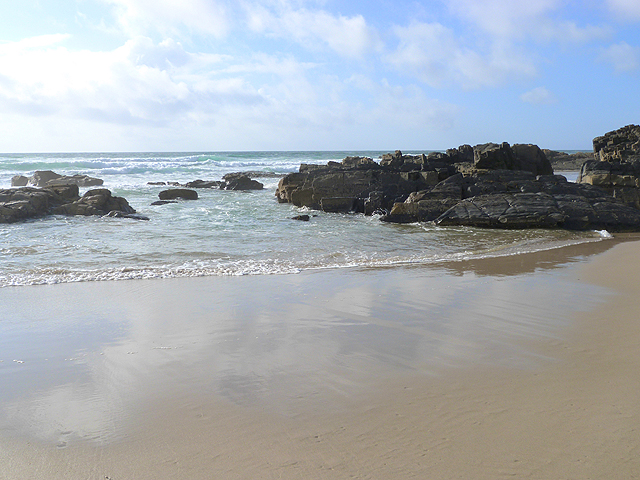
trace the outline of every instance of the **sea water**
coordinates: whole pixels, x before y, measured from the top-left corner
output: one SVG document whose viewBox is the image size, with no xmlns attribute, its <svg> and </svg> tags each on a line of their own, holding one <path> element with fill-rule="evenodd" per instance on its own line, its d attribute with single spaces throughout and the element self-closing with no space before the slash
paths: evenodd
<svg viewBox="0 0 640 480">
<path fill-rule="evenodd" d="M 175 153 L 0 154 L 0 188 L 9 188 L 14 175 L 31 176 L 35 170 L 52 170 L 62 175 L 84 174 L 103 179 L 105 188 L 124 198 L 141 214 L 149 217 L 149 221 L 116 218 L 51 216 L 13 224 L 0 224 L 0 287 L 71 282 L 195 276 L 298 273 L 303 270 L 351 267 L 368 267 L 431 263 L 460 259 L 508 255 L 547 249 L 569 244 L 598 241 L 607 236 L 601 232 L 571 232 L 560 230 L 499 231 L 461 227 L 440 228 L 430 223 L 399 225 L 382 223 L 377 216 L 326 213 L 278 203 L 274 195 L 279 177 L 256 178 L 266 186 L 262 191 L 228 191 L 216 189 L 198 189 L 199 200 L 155 206 L 151 205 L 165 187 L 149 184 L 155 182 L 186 182 L 196 180 L 220 180 L 227 172 L 256 171 L 282 175 L 297 171 L 301 163 L 324 164 L 331 160 L 338 161 L 349 155 L 369 156 L 377 160 L 384 152 L 345 152 L 245 152 Z M 311 214 L 309 223 L 291 219 L 301 213 Z"/>
</svg>

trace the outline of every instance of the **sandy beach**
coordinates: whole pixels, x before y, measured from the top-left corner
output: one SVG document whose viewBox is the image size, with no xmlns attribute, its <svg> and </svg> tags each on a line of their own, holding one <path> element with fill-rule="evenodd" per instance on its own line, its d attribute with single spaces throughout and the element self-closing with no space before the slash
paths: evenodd
<svg viewBox="0 0 640 480">
<path fill-rule="evenodd" d="M 640 241 L 607 241 L 506 258 L 387 269 L 341 269 L 289 275 L 97 282 L 1 289 L 0 312 L 4 319 L 0 374 L 0 479 L 347 479 L 505 479 L 627 479 L 640 477 L 640 326 L 638 312 Z"/>
</svg>

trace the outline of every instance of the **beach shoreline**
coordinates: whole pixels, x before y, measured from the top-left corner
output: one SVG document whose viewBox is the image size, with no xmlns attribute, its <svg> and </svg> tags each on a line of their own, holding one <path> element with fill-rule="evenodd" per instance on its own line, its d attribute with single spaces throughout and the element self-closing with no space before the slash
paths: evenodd
<svg viewBox="0 0 640 480">
<path fill-rule="evenodd" d="M 640 473 L 636 368 L 640 365 L 634 304 L 638 282 L 633 260 L 640 252 L 636 235 L 621 236 L 616 239 L 528 254 L 439 265 L 305 272 L 296 275 L 99 282 L 2 289 L 4 310 L 17 309 L 36 293 L 45 306 L 30 308 L 29 319 L 14 322 L 17 345 L 42 329 L 43 339 L 21 357 L 2 359 L 3 378 L 24 383 L 0 398 L 3 426 L 0 436 L 0 478 L 433 478 L 632 478 Z M 89 323 L 94 327 L 68 340 L 68 350 L 56 355 L 52 346 L 59 336 Z M 25 378 L 44 375 L 55 377 L 45 388 L 34 389 Z M 46 330 L 53 316 L 59 324 Z"/>
</svg>

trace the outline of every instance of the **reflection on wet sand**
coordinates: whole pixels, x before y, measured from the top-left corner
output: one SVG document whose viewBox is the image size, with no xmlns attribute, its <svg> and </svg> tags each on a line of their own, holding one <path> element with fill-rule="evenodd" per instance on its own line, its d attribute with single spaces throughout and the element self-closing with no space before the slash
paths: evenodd
<svg viewBox="0 0 640 480">
<path fill-rule="evenodd" d="M 605 250 L 615 243 L 607 241 L 524 256 L 446 264 L 437 266 L 384 269 L 347 269 L 294 275 L 199 278 L 141 281 L 87 283 L 0 289 L 0 318 L 11 319 L 0 324 L 0 383 L 0 427 L 5 435 L 32 438 L 62 447 L 81 439 L 103 444 L 125 437 L 130 426 L 150 403 L 169 401 L 188 404 L 193 395 L 216 395 L 235 404 L 266 409 L 288 417 L 310 409 L 340 409 L 341 399 L 359 395 L 379 380 L 408 370 L 436 376 L 448 368 L 482 362 L 527 368 L 550 360 L 524 348 L 522 339 L 558 335 L 573 311 L 587 308 L 602 297 L 600 290 L 576 283 L 567 272 L 575 260 Z"/>
</svg>

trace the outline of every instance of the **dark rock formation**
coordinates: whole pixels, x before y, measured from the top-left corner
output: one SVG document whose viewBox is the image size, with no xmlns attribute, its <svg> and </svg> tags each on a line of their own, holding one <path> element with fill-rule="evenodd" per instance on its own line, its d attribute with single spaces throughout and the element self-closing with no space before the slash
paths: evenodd
<svg viewBox="0 0 640 480">
<path fill-rule="evenodd" d="M 504 142 L 500 145 L 491 143 L 477 146 L 473 148 L 474 156 L 474 167 L 477 169 L 500 170 L 522 170 L 530 172 L 536 175 L 548 175 L 553 174 L 553 168 L 544 153 L 538 146 L 529 144 L 516 144 L 511 147 L 508 143 Z"/>
<path fill-rule="evenodd" d="M 524 193 L 483 195 L 462 201 L 439 217 L 434 223 L 441 226 L 460 225 L 496 228 L 561 228 L 581 230 L 605 229 L 611 231 L 637 231 L 640 227 L 640 210 L 617 203 L 610 197 L 597 201 L 578 195 L 562 195 L 554 196 L 541 192 L 539 193 Z"/>
<path fill-rule="evenodd" d="M 543 152 L 550 162 L 555 172 L 566 171 L 566 172 L 575 171 L 580 171 L 583 164 L 587 161 L 594 160 L 594 156 L 593 152 L 577 152 L 572 154 L 568 154 L 564 152 L 555 151 L 546 149 L 542 149 Z"/>
<path fill-rule="evenodd" d="M 302 214 L 304 215 L 300 215 L 292 217 L 292 220 L 303 221 L 308 221 L 310 220 L 310 216 L 306 214 Z"/>
<path fill-rule="evenodd" d="M 640 126 L 630 125 L 608 133 L 593 140 L 595 160 L 584 162 L 577 182 L 593 185 L 600 187 L 624 204 L 640 209 Z"/>
<path fill-rule="evenodd" d="M 73 202 L 54 207 L 51 212 L 55 214 L 74 215 L 82 215 L 86 216 L 95 215 L 104 215 L 116 210 L 125 214 L 133 214 L 137 212 L 128 204 L 127 200 L 121 197 L 114 197 L 108 189 L 94 189 L 86 192 L 83 197 Z"/>
<path fill-rule="evenodd" d="M 104 215 L 112 211 L 119 211 L 125 214 L 135 214 L 135 211 L 124 198 L 112 196 L 110 190 L 102 189 L 89 191 L 80 199 L 78 185 L 69 185 L 55 186 L 42 188 L 28 187 L 0 190 L 0 223 L 9 223 L 52 214 L 77 215 Z"/>
<path fill-rule="evenodd" d="M 228 174 L 227 175 L 231 176 L 244 175 L 249 177 L 253 179 L 258 178 L 280 178 L 285 176 L 287 174 L 265 171 L 244 171 L 242 172 L 236 172 Z"/>
<path fill-rule="evenodd" d="M 32 176 L 28 178 L 27 184 L 37 187 L 41 187 L 67 185 L 77 185 L 80 187 L 102 186 L 103 180 L 85 175 L 64 176 L 51 171 L 36 171 Z M 12 186 L 22 186 L 23 180 L 24 181 L 22 176 L 17 176 L 12 179 Z"/>
<path fill-rule="evenodd" d="M 596 161 L 618 162 L 640 161 L 640 125 L 628 125 L 617 130 L 609 132 L 602 136 L 593 139 L 593 148 Z"/>
<path fill-rule="evenodd" d="M 226 182 L 222 181 L 209 180 L 209 181 L 199 179 L 189 182 L 184 185 L 186 188 L 210 188 L 208 189 L 214 188 L 218 189 L 224 187 L 226 184 Z"/>
<path fill-rule="evenodd" d="M 20 187 L 27 186 L 29 181 L 29 178 L 25 176 L 19 175 L 17 175 L 11 178 L 11 186 L 14 187 Z"/>
<path fill-rule="evenodd" d="M 173 200 L 159 200 L 151 203 L 152 206 L 157 206 L 169 204 L 174 204 L 178 203 L 177 201 Z"/>
<path fill-rule="evenodd" d="M 40 217 L 49 214 L 52 208 L 56 206 L 74 201 L 78 198 L 78 186 L 68 186 L 66 187 L 56 187 L 41 189 L 33 187 L 26 187 L 0 190 L 0 223 L 11 223 L 32 218 Z"/>
<path fill-rule="evenodd" d="M 173 200 L 179 198 L 187 200 L 194 200 L 198 199 L 198 194 L 196 191 L 182 188 L 173 188 L 175 189 L 164 190 L 158 193 L 160 200 Z"/>
<path fill-rule="evenodd" d="M 414 193 L 402 204 L 396 204 L 388 215 L 381 217 L 384 222 L 405 223 L 421 221 L 435 221 L 440 225 L 459 225 L 498 228 L 561 228 L 581 230 L 588 229 L 609 229 L 616 231 L 640 229 L 640 211 L 624 205 L 605 191 L 592 185 L 569 183 L 562 175 L 543 175 L 537 176 L 525 171 L 497 170 L 493 171 L 478 172 L 471 176 L 455 175 L 440 183 L 431 189 Z"/>
<path fill-rule="evenodd" d="M 347 157 L 340 163 L 331 161 L 327 166 L 302 164 L 299 173 L 289 174 L 280 180 L 276 193 L 277 200 L 282 203 L 292 203 L 297 206 L 305 206 L 315 209 L 333 212 L 344 212 L 355 211 L 370 214 L 379 209 L 391 208 L 395 201 L 403 201 L 412 192 L 426 188 L 438 182 L 440 173 L 436 168 L 441 169 L 444 178 L 455 172 L 455 168 L 451 165 L 441 161 L 430 163 L 425 156 L 403 156 L 400 151 L 384 157 L 379 164 L 367 157 Z M 428 171 L 423 171 L 424 167 L 433 169 Z"/>
<path fill-rule="evenodd" d="M 219 188 L 227 190 L 261 190 L 265 187 L 263 184 L 257 181 L 252 179 L 247 175 L 243 173 L 237 174 L 228 174 L 223 177 L 225 184 Z"/>
<path fill-rule="evenodd" d="M 534 175 L 547 175 L 553 173 L 552 167 L 543 152 L 536 145 L 513 145 L 505 143 L 480 145 L 476 147 L 465 145 L 443 152 L 433 152 L 426 155 L 405 155 L 399 150 L 393 153 L 383 155 L 379 164 L 367 157 L 347 157 L 341 162 L 329 162 L 326 166 L 302 164 L 299 172 L 285 176 L 280 182 L 276 192 L 277 201 L 332 212 L 360 212 L 370 215 L 376 212 L 386 212 L 396 207 L 396 215 L 436 217 L 450 207 L 453 198 L 450 192 L 444 192 L 436 199 L 433 187 L 439 182 L 463 171 L 468 175 L 492 169 L 526 170 Z M 393 206 L 405 201 L 411 193 L 429 189 L 431 195 L 418 205 Z M 444 185 L 438 188 L 459 188 L 452 185 Z M 409 201 L 414 204 L 418 201 Z"/>
</svg>

